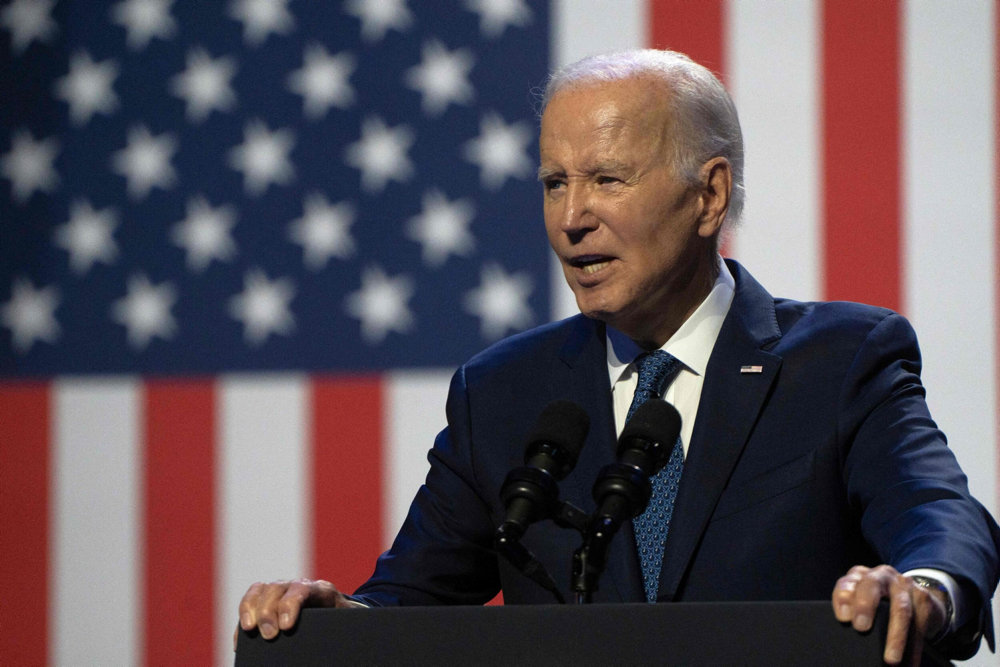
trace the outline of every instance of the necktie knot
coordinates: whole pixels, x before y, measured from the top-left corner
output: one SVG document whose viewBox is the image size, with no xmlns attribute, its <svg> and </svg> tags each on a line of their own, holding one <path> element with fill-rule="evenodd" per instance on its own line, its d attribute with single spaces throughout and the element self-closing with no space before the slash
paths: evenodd
<svg viewBox="0 0 1000 667">
<path fill-rule="evenodd" d="M 626 421 L 630 419 L 637 408 L 651 398 L 657 398 L 662 395 L 669 382 L 679 369 L 681 364 L 677 358 L 662 350 L 657 350 L 650 353 L 645 353 L 636 359 L 639 375 L 635 394 L 627 416 Z"/>
</svg>

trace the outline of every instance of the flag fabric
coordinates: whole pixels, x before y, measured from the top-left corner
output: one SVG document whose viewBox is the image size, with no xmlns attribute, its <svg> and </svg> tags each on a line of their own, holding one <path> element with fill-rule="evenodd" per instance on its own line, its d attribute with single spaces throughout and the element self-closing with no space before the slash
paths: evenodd
<svg viewBox="0 0 1000 667">
<path fill-rule="evenodd" d="M 325 576 L 347 590 L 361 582 L 391 538 L 426 470 L 425 453 L 444 421 L 443 400 L 453 368 L 495 339 L 574 311 L 546 247 L 537 184 L 537 90 L 551 67 L 593 52 L 644 45 L 680 49 L 719 73 L 736 98 L 747 144 L 747 205 L 743 223 L 725 244 L 775 295 L 804 299 L 851 299 L 895 308 L 912 319 L 922 344 L 929 403 L 982 502 L 997 510 L 998 99 L 1000 12 L 996 0 L 768 3 L 751 1 L 457 0 L 452 1 L 158 0 L 11 0 L 0 5 L 0 498 L 4 507 L 0 653 L 9 664 L 198 664 L 230 662 L 237 599 L 255 579 Z"/>
<path fill-rule="evenodd" d="M 16 0 L 0 8 L 3 42 L 0 225 L 0 361 L 4 455 L 3 487 L 21 513 L 3 539 L 18 557 L 7 574 L 35 607 L 2 653 L 61 663 L 224 663 L 238 595 L 255 579 L 326 573 L 347 589 L 365 580 L 391 532 L 383 514 L 399 515 L 422 478 L 427 450 L 442 422 L 443 395 L 453 368 L 490 342 L 548 319 L 548 256 L 537 204 L 534 90 L 547 76 L 548 23 L 546 4 L 461 3 L 130 0 L 115 2 Z M 41 580 L 48 582 L 46 595 L 30 595 Z"/>
</svg>

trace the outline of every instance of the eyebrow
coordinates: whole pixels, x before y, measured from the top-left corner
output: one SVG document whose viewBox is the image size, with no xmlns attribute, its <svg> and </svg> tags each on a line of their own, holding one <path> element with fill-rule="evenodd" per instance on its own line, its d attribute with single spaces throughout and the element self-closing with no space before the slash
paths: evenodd
<svg viewBox="0 0 1000 667">
<path fill-rule="evenodd" d="M 604 172 L 620 172 L 633 168 L 628 164 L 618 160 L 602 160 L 583 170 L 588 175 Z M 564 175 L 565 171 L 563 169 L 540 166 L 537 172 L 537 177 L 540 182 L 551 176 Z"/>
<path fill-rule="evenodd" d="M 540 181 L 546 180 L 545 179 L 556 175 L 562 173 L 562 170 L 541 166 L 537 169 L 537 179 Z"/>
</svg>

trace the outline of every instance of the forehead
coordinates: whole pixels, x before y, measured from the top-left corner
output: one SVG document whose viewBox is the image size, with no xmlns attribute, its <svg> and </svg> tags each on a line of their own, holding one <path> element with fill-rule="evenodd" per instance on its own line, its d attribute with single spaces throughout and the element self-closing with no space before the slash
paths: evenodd
<svg viewBox="0 0 1000 667">
<path fill-rule="evenodd" d="M 572 151 L 611 149 L 626 146 L 632 151 L 641 146 L 657 147 L 666 139 L 671 125 L 668 104 L 669 90 L 664 82 L 650 77 L 636 77 L 617 81 L 574 83 L 554 94 L 542 114 L 540 144 L 543 161 L 557 153 Z"/>
</svg>

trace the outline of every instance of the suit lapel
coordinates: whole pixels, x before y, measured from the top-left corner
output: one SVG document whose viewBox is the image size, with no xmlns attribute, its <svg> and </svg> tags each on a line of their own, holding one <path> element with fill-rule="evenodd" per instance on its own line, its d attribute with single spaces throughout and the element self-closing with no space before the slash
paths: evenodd
<svg viewBox="0 0 1000 667">
<path fill-rule="evenodd" d="M 772 297 L 736 262 L 728 262 L 736 282 L 736 294 L 709 361 L 694 429 L 680 485 L 665 549 L 658 599 L 662 601 L 674 600 L 699 542 L 720 496 L 740 456 L 781 365 L 781 358 L 761 348 L 780 337 Z M 750 373 L 740 369 L 747 366 L 754 367 Z"/>
</svg>

